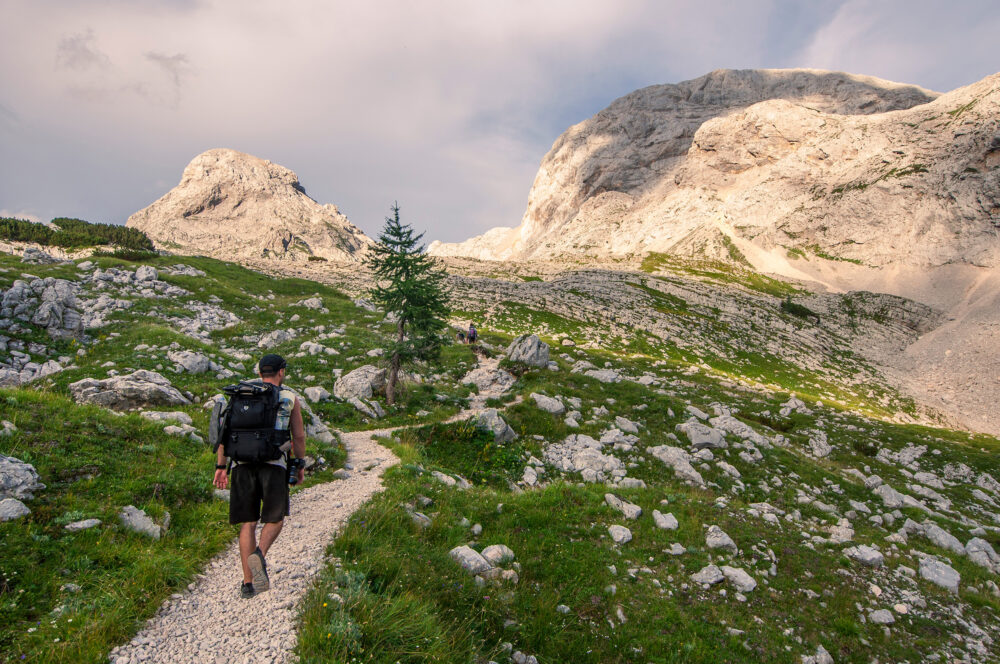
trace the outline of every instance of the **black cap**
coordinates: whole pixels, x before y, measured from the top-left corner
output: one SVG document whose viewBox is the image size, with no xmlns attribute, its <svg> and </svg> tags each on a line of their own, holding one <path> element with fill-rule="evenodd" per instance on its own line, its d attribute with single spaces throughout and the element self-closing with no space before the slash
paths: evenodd
<svg viewBox="0 0 1000 664">
<path fill-rule="evenodd" d="M 286 361 L 280 355 L 274 354 L 267 354 L 260 359 L 258 366 L 258 368 L 261 373 L 276 373 L 280 370 L 286 367 Z"/>
</svg>

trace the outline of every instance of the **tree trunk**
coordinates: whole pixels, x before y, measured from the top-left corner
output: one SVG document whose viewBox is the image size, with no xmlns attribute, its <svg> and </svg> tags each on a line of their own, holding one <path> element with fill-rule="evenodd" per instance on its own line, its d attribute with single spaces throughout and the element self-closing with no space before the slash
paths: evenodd
<svg viewBox="0 0 1000 664">
<path fill-rule="evenodd" d="M 394 405 L 396 388 L 401 362 L 398 350 L 394 351 L 391 357 L 389 374 L 386 389 L 387 404 L 390 406 Z M 405 335 L 404 322 L 402 318 L 398 321 L 397 328 L 397 341 L 401 344 Z"/>
</svg>

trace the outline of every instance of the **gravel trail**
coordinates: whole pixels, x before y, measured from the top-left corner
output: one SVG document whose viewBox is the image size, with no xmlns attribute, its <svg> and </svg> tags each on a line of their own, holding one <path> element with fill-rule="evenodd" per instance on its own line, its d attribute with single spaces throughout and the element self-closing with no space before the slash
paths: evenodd
<svg viewBox="0 0 1000 664">
<path fill-rule="evenodd" d="M 292 661 L 297 637 L 295 626 L 298 604 L 325 564 L 325 550 L 349 516 L 383 488 L 381 474 L 400 461 L 393 453 L 373 440 L 404 427 L 339 434 L 347 452 L 347 462 L 353 469 L 346 479 L 315 485 L 292 495 L 290 516 L 266 559 L 272 589 L 247 601 L 239 597 L 239 585 L 242 580 L 237 541 L 213 559 L 186 592 L 173 594 L 130 642 L 111 651 L 110 662 L 120 664 L 197 662 L 211 664 L 280 664 Z M 486 390 L 470 399 L 470 407 L 447 420 L 456 421 L 480 414 L 488 398 L 501 396 L 503 390 Z M 497 370 L 500 358 L 477 357 L 479 366 Z"/>
<path fill-rule="evenodd" d="M 213 559 L 187 592 L 174 594 L 129 643 L 112 650 L 109 661 L 117 664 L 198 662 L 212 664 L 276 663 L 291 662 L 296 640 L 295 620 L 298 604 L 323 566 L 325 549 L 349 516 L 383 488 L 381 478 L 383 470 L 399 462 L 391 451 L 372 440 L 374 435 L 385 435 L 389 430 L 345 433 L 340 435 L 348 453 L 347 462 L 354 467 L 348 478 L 313 486 L 292 495 L 291 513 L 267 558 L 271 589 L 249 600 L 239 598 L 239 585 L 242 580 L 237 541 Z"/>
</svg>

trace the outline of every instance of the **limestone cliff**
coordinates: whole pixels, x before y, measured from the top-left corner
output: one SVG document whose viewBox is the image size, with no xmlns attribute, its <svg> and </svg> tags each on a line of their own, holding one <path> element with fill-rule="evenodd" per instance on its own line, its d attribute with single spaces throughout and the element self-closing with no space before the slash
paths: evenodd
<svg viewBox="0 0 1000 664">
<path fill-rule="evenodd" d="M 212 149 L 197 156 L 185 167 L 180 183 L 153 204 L 131 216 L 126 225 L 144 231 L 158 247 L 234 260 L 259 258 L 304 261 L 312 256 L 340 262 L 357 262 L 373 242 L 331 204 L 321 205 L 307 195 L 294 172 L 272 162 L 229 149 Z"/>
</svg>

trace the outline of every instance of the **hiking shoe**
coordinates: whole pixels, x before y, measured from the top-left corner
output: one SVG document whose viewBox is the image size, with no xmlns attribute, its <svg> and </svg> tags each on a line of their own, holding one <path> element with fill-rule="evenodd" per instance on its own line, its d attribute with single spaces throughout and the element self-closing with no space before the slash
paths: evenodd
<svg viewBox="0 0 1000 664">
<path fill-rule="evenodd" d="M 240 592 L 241 598 L 245 599 L 252 598 L 255 594 L 255 590 L 253 584 L 244 582 L 245 583 L 241 583 Z"/>
<path fill-rule="evenodd" d="M 260 593 L 269 590 L 269 580 L 267 572 L 266 563 L 263 555 L 258 547 L 248 558 L 247 562 L 251 570 L 253 579 L 252 584 L 255 593 Z"/>
</svg>

